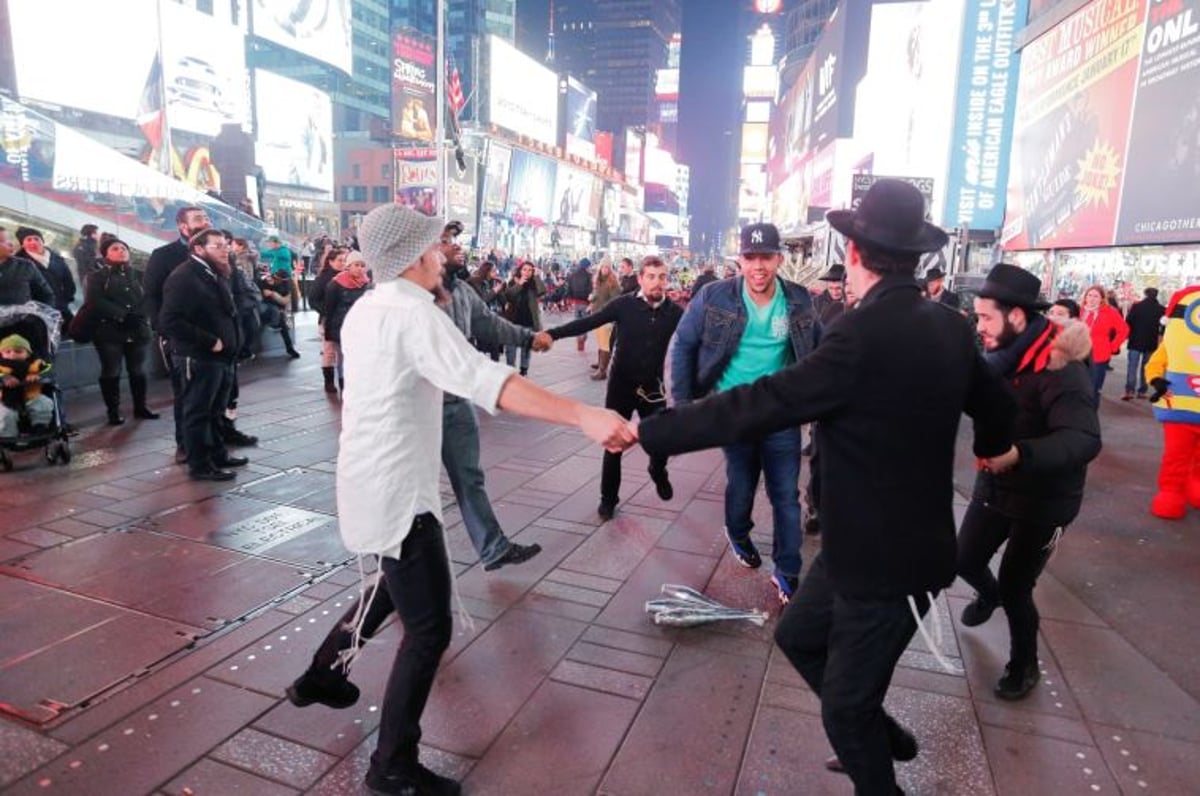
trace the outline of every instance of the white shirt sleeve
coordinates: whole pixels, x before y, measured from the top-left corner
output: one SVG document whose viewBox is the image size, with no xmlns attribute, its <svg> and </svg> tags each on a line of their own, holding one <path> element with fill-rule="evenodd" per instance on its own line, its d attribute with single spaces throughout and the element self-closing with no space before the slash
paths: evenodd
<svg viewBox="0 0 1200 796">
<path fill-rule="evenodd" d="M 413 334 L 405 335 L 405 343 L 417 371 L 424 378 L 443 391 L 469 399 L 492 415 L 496 413 L 499 396 L 504 384 L 516 372 L 513 368 L 491 360 L 471 346 L 446 313 L 431 304 L 419 313 L 411 327 Z"/>
</svg>

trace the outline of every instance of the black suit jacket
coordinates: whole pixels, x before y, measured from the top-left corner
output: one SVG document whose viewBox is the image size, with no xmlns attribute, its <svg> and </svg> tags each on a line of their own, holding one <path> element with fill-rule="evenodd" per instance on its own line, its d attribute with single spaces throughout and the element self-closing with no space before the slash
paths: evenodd
<svg viewBox="0 0 1200 796">
<path fill-rule="evenodd" d="M 771 432 L 818 420 L 821 478 L 820 500 L 824 555 L 836 592 L 849 596 L 876 598 L 922 593 L 949 587 L 955 576 L 956 545 L 952 474 L 958 423 L 964 411 L 975 419 L 975 451 L 978 456 L 995 456 L 1010 449 L 1014 400 L 978 352 L 970 327 L 954 310 L 924 299 L 914 279 L 888 276 L 869 291 L 859 306 L 832 324 L 813 353 L 790 367 L 758 381 L 646 419 L 640 425 L 640 442 L 650 455 L 668 455 L 755 439 Z"/>
<path fill-rule="evenodd" d="M 176 268 L 190 258 L 190 250 L 182 238 L 153 250 L 148 260 L 143 279 L 143 312 L 153 328 L 161 333 L 160 316 L 163 297 L 163 290 L 167 279 Z"/>
</svg>

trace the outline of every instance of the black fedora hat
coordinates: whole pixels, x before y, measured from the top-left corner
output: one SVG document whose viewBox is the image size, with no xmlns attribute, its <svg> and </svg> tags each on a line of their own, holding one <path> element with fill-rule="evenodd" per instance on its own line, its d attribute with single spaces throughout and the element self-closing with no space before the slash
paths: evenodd
<svg viewBox="0 0 1200 796">
<path fill-rule="evenodd" d="M 818 281 L 837 282 L 844 281 L 846 276 L 844 264 L 839 263 L 835 263 L 830 266 L 827 272 L 818 278 Z"/>
<path fill-rule="evenodd" d="M 946 275 L 941 268 L 934 266 L 927 271 L 923 277 L 927 282 L 939 279 L 944 279 Z"/>
<path fill-rule="evenodd" d="M 1006 263 L 999 263 L 990 270 L 983 285 L 978 292 L 980 298 L 990 299 L 1013 306 L 1040 311 L 1047 309 L 1051 305 L 1041 297 L 1041 280 L 1030 272 L 1018 266 Z"/>
<path fill-rule="evenodd" d="M 917 188 L 904 181 L 885 178 L 875 182 L 863 197 L 856 210 L 835 210 L 827 212 L 826 218 L 836 230 L 852 240 L 892 251 L 910 253 L 923 253 L 942 249 L 948 241 L 947 232 L 925 221 L 925 200 Z"/>
</svg>

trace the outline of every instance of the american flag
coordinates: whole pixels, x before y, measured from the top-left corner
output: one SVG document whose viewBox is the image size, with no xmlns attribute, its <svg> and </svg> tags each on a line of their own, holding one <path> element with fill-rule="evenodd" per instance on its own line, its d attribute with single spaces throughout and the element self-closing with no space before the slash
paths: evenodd
<svg viewBox="0 0 1200 796">
<path fill-rule="evenodd" d="M 459 71 L 455 65 L 451 62 L 449 76 L 447 82 L 447 99 L 455 117 L 457 117 L 465 105 L 466 101 L 462 88 L 461 79 Z"/>
<path fill-rule="evenodd" d="M 139 102 L 136 120 L 150 144 L 152 152 L 150 165 L 163 173 L 171 174 L 171 150 L 170 130 L 167 123 L 162 64 L 160 56 L 156 53 Z"/>
</svg>

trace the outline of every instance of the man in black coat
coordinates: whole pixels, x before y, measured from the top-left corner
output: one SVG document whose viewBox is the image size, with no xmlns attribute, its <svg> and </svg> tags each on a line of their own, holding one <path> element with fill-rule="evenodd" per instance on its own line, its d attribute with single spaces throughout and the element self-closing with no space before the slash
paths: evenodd
<svg viewBox="0 0 1200 796">
<path fill-rule="evenodd" d="M 246 465 L 248 459 L 229 455 L 220 433 L 234 381 L 234 364 L 241 345 L 239 320 L 229 281 L 228 245 L 220 230 L 208 229 L 191 238 L 191 257 L 173 270 L 164 285 L 158 319 L 160 332 L 169 339 L 182 389 L 179 398 L 189 476 L 194 480 L 225 481 L 236 477 L 233 472 L 224 468 Z"/>
<path fill-rule="evenodd" d="M 13 244 L 4 228 L 0 226 L 0 305 L 9 305 L 20 304 L 35 300 L 53 306 L 55 298 L 54 292 L 38 267 L 26 259 L 15 257 Z"/>
<path fill-rule="evenodd" d="M 1040 299 L 1040 279 L 1017 266 L 1001 263 L 992 268 L 973 305 L 989 366 L 1012 387 L 1018 406 L 1012 451 L 977 476 L 974 493 L 959 534 L 958 568 L 960 576 L 977 591 L 976 599 L 963 610 L 962 623 L 969 627 L 980 625 L 1002 604 L 1010 627 L 1010 660 L 994 691 L 998 698 L 1011 701 L 1025 697 L 1039 681 L 1037 649 L 1038 616 L 1032 591 L 1064 528 L 1078 515 L 1084 489 L 1087 465 L 1101 450 L 1100 429 L 1086 360 L 1091 348 L 1090 332 L 1081 321 L 1067 321 L 1061 328 L 1039 313 L 1049 305 Z M 1003 543 L 1007 542 L 997 579 L 988 568 L 989 561 Z"/>
<path fill-rule="evenodd" d="M 850 289 L 862 298 L 857 308 L 832 324 L 813 353 L 779 373 L 645 420 L 639 427 L 640 442 L 651 456 L 669 455 L 757 438 L 777 430 L 819 420 L 823 547 L 777 626 L 775 641 L 821 700 L 825 730 L 840 761 L 829 761 L 851 775 L 857 794 L 897 794 L 893 759 L 911 759 L 917 752 L 915 739 L 883 711 L 882 703 L 896 664 L 918 626 L 916 617 L 929 609 L 932 593 L 950 586 L 955 576 L 956 549 L 952 473 L 958 425 L 963 411 L 975 419 L 975 454 L 985 460 L 1009 452 L 1012 399 L 976 349 L 972 332 L 957 313 L 924 298 L 914 276 L 920 253 L 943 248 L 946 233 L 924 222 L 924 200 L 915 187 L 885 178 L 872 187 L 856 210 L 833 211 L 826 215 L 834 228 L 849 238 L 845 262 Z"/>
<path fill-rule="evenodd" d="M 1149 286 L 1144 292 L 1144 298 L 1131 306 L 1125 319 L 1130 329 L 1127 345 L 1128 364 L 1124 396 L 1122 400 L 1128 401 L 1135 397 L 1135 381 L 1136 383 L 1136 399 L 1146 399 L 1148 388 L 1144 373 L 1144 367 L 1150 356 L 1157 348 L 1162 331 L 1161 322 L 1165 309 L 1157 300 L 1158 290 Z"/>
</svg>

